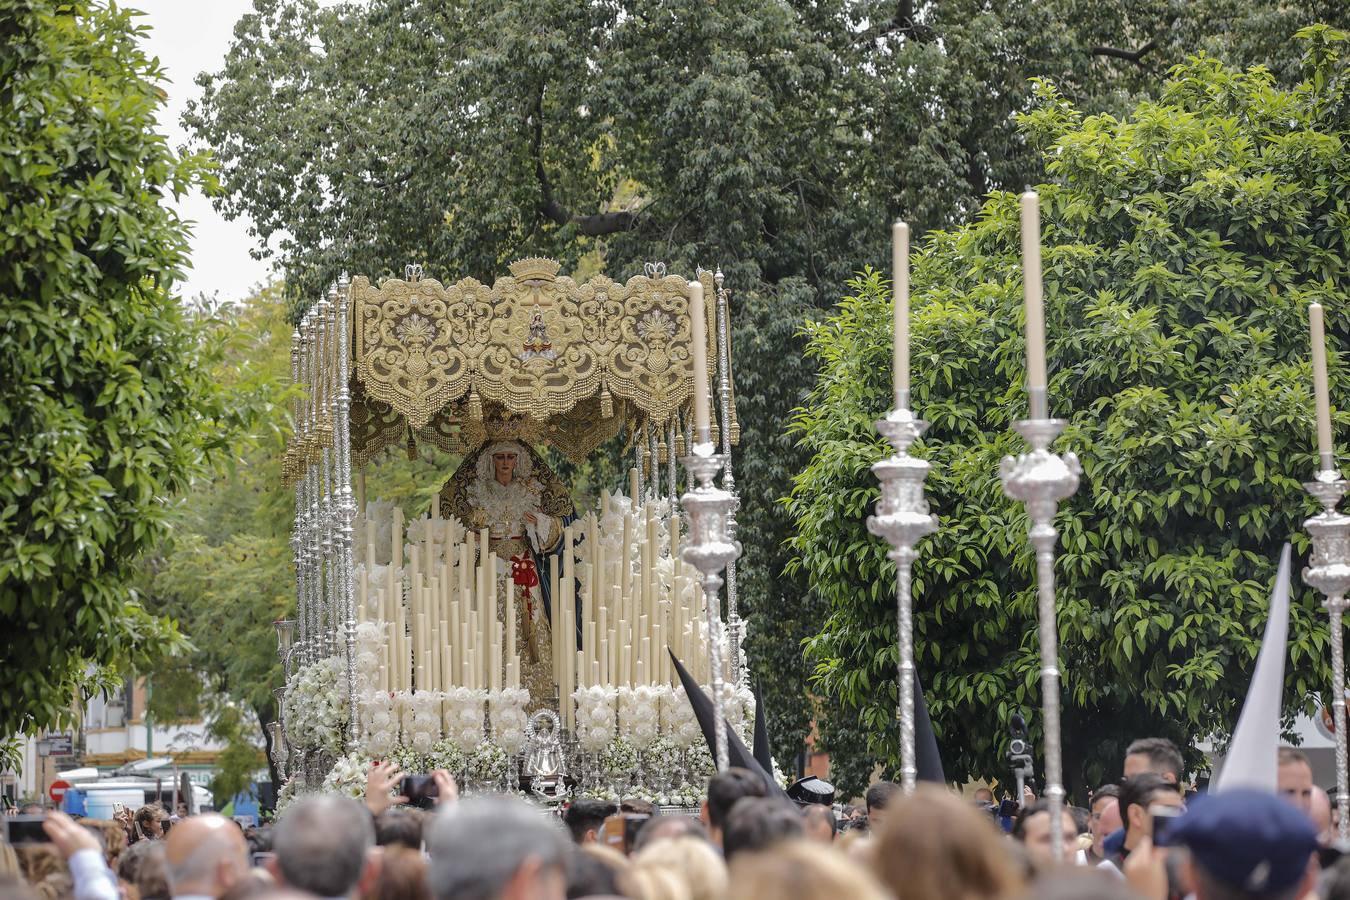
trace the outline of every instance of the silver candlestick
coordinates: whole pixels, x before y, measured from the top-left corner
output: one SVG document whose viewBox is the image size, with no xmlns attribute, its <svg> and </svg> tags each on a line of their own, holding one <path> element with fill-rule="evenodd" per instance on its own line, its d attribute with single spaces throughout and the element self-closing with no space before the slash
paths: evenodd
<svg viewBox="0 0 1350 900">
<path fill-rule="evenodd" d="M 723 464 L 723 457 L 715 452 L 706 429 L 701 429 L 700 440 L 682 461 L 690 477 L 690 488 L 680 499 L 689 524 L 689 538 L 682 550 L 682 560 L 702 573 L 701 584 L 706 605 L 714 715 L 715 759 L 718 772 L 728 767 L 728 742 L 726 721 L 723 708 L 722 633 L 719 592 L 723 584 L 721 573 L 729 562 L 740 556 L 741 546 L 728 535 L 728 520 L 734 497 L 727 491 L 714 485 L 714 479 Z"/>
<path fill-rule="evenodd" d="M 722 486 L 733 498 L 727 517 L 728 539 L 735 541 L 736 517 L 740 504 L 736 492 L 731 451 L 733 435 L 731 407 L 729 309 L 729 294 L 725 286 L 725 278 L 719 267 L 714 275 L 717 303 L 716 321 L 717 333 L 717 370 L 718 380 L 717 395 L 721 425 L 719 436 L 724 465 L 721 482 Z M 749 675 L 743 652 L 744 629 L 738 606 L 737 562 L 734 558 L 727 564 L 726 573 L 728 627 L 730 646 L 729 658 L 732 668 L 732 677 L 740 685 L 749 687 Z"/>
<path fill-rule="evenodd" d="M 1062 810 L 1065 794 L 1062 777 L 1058 651 L 1055 592 L 1053 571 L 1057 536 L 1054 519 L 1059 501 L 1071 496 L 1077 490 L 1081 468 L 1074 453 L 1054 454 L 1047 448 L 1068 423 L 1064 420 L 1043 417 L 1046 406 L 1042 388 L 1040 397 L 1032 396 L 1031 409 L 1043 416 L 1017 422 L 1014 427 L 1032 447 L 1031 452 L 1003 458 L 1000 473 L 1006 495 L 1024 503 L 1029 517 L 1029 537 L 1036 556 L 1044 750 L 1045 791 L 1050 819 L 1051 854 L 1056 861 L 1063 860 Z"/>
<path fill-rule="evenodd" d="M 337 521 L 337 551 L 339 614 L 343 617 L 342 630 L 345 642 L 346 684 L 349 717 L 347 749 L 350 753 L 357 751 L 359 733 L 357 703 L 356 645 L 356 604 L 354 578 L 353 537 L 356 506 L 351 487 L 349 356 L 351 346 L 348 328 L 350 308 L 350 286 L 347 274 L 343 271 L 334 294 L 336 326 L 336 394 L 334 404 L 334 441 L 336 448 L 338 478 Z"/>
<path fill-rule="evenodd" d="M 1333 710 L 1336 748 L 1337 800 L 1342 813 L 1339 825 L 1340 842 L 1350 841 L 1350 793 L 1350 782 L 1347 775 L 1347 751 L 1344 650 L 1342 621 L 1346 606 L 1346 593 L 1350 588 L 1350 517 L 1337 511 L 1337 505 L 1350 488 L 1350 484 L 1324 459 L 1324 467 L 1311 482 L 1305 483 L 1305 488 L 1323 506 L 1323 511 L 1305 521 L 1304 525 L 1311 538 L 1313 550 L 1309 566 L 1302 571 L 1304 581 L 1325 595 L 1323 603 L 1329 617 L 1333 677 L 1331 700 Z"/>
<path fill-rule="evenodd" d="M 899 717 L 901 736 L 901 780 L 904 793 L 913 794 L 917 779 L 915 741 L 915 674 L 912 619 L 911 567 L 918 554 L 915 548 L 919 540 L 938 529 L 938 517 L 930 513 L 922 486 L 930 468 L 929 462 L 909 456 L 908 448 L 926 431 L 928 423 L 917 418 L 902 404 L 875 425 L 895 449 L 895 454 L 874 464 L 872 470 L 880 481 L 882 495 L 875 514 L 866 520 L 870 532 L 887 540 L 893 550 L 887 555 L 897 566 L 897 610 L 899 653 Z"/>
</svg>

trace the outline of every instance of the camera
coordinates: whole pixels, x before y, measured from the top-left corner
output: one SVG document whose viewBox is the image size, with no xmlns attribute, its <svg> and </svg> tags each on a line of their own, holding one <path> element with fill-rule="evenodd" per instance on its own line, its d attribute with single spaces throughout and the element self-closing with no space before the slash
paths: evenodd
<svg viewBox="0 0 1350 900">
<path fill-rule="evenodd" d="M 1020 807 L 1025 787 L 1034 783 L 1034 763 L 1028 739 L 1026 721 L 1020 713 L 1014 713 L 1011 717 L 1009 729 L 1010 736 L 1009 749 L 1006 759 L 1017 785 L 1016 801 Z"/>
</svg>

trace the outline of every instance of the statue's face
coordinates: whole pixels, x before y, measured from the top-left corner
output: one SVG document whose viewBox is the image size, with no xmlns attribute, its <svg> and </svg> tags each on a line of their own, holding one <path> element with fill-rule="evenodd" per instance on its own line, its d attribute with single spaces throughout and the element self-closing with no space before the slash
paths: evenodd
<svg viewBox="0 0 1350 900">
<path fill-rule="evenodd" d="M 513 452 L 499 452 L 493 454 L 492 458 L 495 478 L 501 484 L 511 484 L 514 470 L 517 464 L 517 454 Z"/>
</svg>

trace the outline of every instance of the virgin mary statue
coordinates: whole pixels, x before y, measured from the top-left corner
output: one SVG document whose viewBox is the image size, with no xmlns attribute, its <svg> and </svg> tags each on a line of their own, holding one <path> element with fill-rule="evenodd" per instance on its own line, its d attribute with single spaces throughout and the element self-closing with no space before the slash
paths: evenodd
<svg viewBox="0 0 1350 900">
<path fill-rule="evenodd" d="M 441 514 L 454 517 L 473 530 L 489 529 L 489 551 L 495 556 L 499 598 L 507 588 L 515 593 L 517 647 L 507 649 L 520 654 L 522 686 L 530 691 L 533 707 L 551 700 L 554 688 L 552 671 L 551 606 L 547 561 L 560 559 L 565 525 L 575 518 L 574 507 L 565 486 L 529 446 L 512 440 L 487 444 L 467 457 L 441 491 Z M 504 615 L 505 604 L 500 604 L 497 615 Z"/>
</svg>

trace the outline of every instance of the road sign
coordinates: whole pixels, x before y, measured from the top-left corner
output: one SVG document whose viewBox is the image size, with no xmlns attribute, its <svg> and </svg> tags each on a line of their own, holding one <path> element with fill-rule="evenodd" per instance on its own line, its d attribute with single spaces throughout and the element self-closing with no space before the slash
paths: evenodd
<svg viewBox="0 0 1350 900">
<path fill-rule="evenodd" d="M 56 780 L 50 786 L 48 792 L 53 802 L 57 804 L 61 803 L 67 791 L 71 789 L 72 785 L 68 782 L 63 780 Z"/>
<path fill-rule="evenodd" d="M 74 755 L 72 734 L 68 733 L 48 735 L 37 742 L 38 755 L 45 757 L 50 756 L 61 757 Z"/>
</svg>

